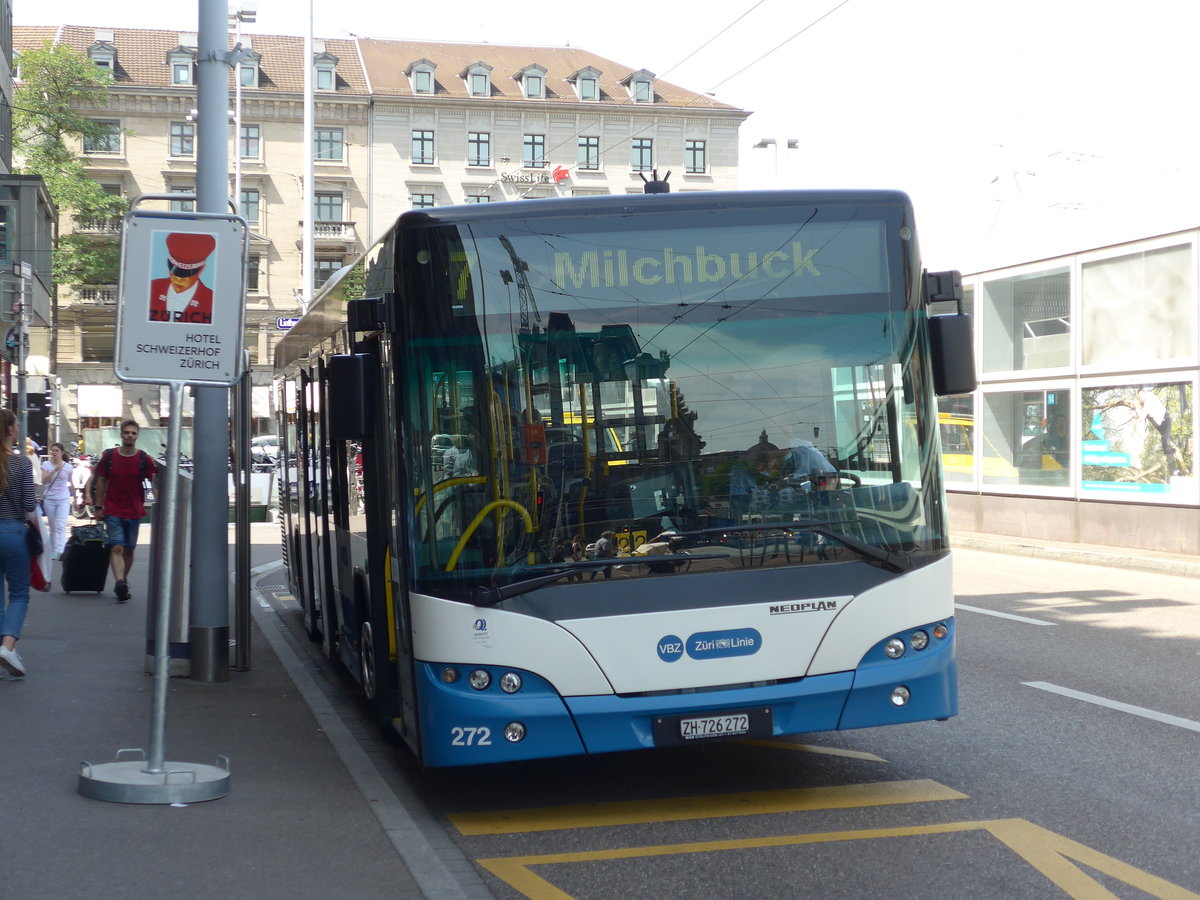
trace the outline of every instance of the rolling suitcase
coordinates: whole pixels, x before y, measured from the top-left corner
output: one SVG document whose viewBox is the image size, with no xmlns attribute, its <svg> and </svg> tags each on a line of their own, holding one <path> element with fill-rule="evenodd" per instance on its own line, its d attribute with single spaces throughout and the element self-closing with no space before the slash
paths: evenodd
<svg viewBox="0 0 1200 900">
<path fill-rule="evenodd" d="M 109 553 L 105 543 L 105 534 L 103 525 L 75 526 L 60 558 L 60 588 L 67 593 L 74 591 L 93 591 L 99 594 L 104 590 L 109 566 Z"/>
</svg>

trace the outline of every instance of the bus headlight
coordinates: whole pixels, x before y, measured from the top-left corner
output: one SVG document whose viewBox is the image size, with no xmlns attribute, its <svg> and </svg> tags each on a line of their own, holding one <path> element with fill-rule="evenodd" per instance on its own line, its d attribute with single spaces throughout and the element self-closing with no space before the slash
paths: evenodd
<svg viewBox="0 0 1200 900">
<path fill-rule="evenodd" d="M 451 684 L 457 681 L 459 676 L 459 673 L 457 669 L 451 666 L 447 666 L 441 671 L 440 676 L 441 681 L 446 684 Z"/>
<path fill-rule="evenodd" d="M 520 675 L 514 672 L 505 672 L 500 677 L 498 682 L 501 690 L 509 695 L 518 692 L 522 686 L 522 680 Z"/>
<path fill-rule="evenodd" d="M 934 637 L 940 640 L 946 638 L 948 634 L 948 627 L 944 624 L 940 623 L 933 628 L 933 633 Z"/>
<path fill-rule="evenodd" d="M 917 630 L 910 635 L 910 644 L 914 650 L 919 651 L 924 649 L 928 646 L 929 640 L 929 634 L 923 630 Z"/>
<path fill-rule="evenodd" d="M 472 671 L 468 677 L 468 682 L 472 688 L 478 691 L 482 691 L 486 689 L 490 686 L 492 679 L 491 673 L 483 669 L 477 669 Z"/>
<path fill-rule="evenodd" d="M 886 642 L 884 650 L 886 655 L 890 658 L 897 659 L 903 656 L 906 648 L 904 642 L 898 638 L 892 638 Z"/>
<path fill-rule="evenodd" d="M 894 706 L 901 707 L 905 706 L 909 702 L 911 695 L 909 689 L 904 686 L 897 686 L 892 690 L 890 699 Z"/>
<path fill-rule="evenodd" d="M 521 722 L 510 722 L 505 726 L 503 731 L 505 739 L 512 743 L 520 742 L 526 735 L 526 728 Z"/>
</svg>

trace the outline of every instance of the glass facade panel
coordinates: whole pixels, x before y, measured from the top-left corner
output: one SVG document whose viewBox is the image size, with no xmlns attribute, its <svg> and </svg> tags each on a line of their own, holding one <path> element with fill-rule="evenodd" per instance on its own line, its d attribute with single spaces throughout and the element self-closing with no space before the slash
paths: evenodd
<svg viewBox="0 0 1200 900">
<path fill-rule="evenodd" d="M 957 397 L 943 397 L 938 399 L 938 410 L 942 460 L 946 484 L 961 483 L 973 483 L 975 479 L 975 456 L 976 436 L 973 395 Z"/>
<path fill-rule="evenodd" d="M 1111 259 L 1083 264 L 1081 272 L 1082 364 L 1115 367 L 1139 366 L 1156 361 L 1191 357 L 1195 337 L 1196 313 L 1193 252 L 1190 244 L 1134 253 Z"/>
<path fill-rule="evenodd" d="M 1070 313 L 1069 270 L 1065 266 L 1058 269 L 983 282 L 983 373 L 1015 371 L 1067 366 L 1071 364 L 1071 335 L 1072 325 Z"/>
<path fill-rule="evenodd" d="M 1193 429 L 1193 388 L 1190 382 L 1164 384 L 1131 384 L 1086 388 L 1082 390 L 1080 448 L 1082 468 L 1081 493 L 1093 496 L 1113 495 L 1178 500 L 1193 503 L 1197 502 Z"/>
<path fill-rule="evenodd" d="M 1070 442 L 1070 391 L 1065 388 L 983 394 L 982 473 L 982 483 L 987 486 L 1007 485 L 1065 487 L 1069 485 L 1072 457 Z"/>
</svg>

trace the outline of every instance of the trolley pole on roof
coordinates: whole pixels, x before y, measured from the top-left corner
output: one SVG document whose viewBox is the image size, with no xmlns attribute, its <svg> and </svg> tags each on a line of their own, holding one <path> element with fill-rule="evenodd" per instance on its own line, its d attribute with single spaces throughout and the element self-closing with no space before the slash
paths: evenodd
<svg viewBox="0 0 1200 900">
<path fill-rule="evenodd" d="M 192 561 L 190 572 L 190 626 L 191 678 L 206 682 L 226 681 L 229 677 L 228 550 L 228 487 L 229 388 L 206 386 L 194 388 L 194 474 L 191 521 Z M 227 0 L 199 0 L 197 83 L 198 92 L 197 151 L 197 212 L 224 213 L 229 211 L 229 167 L 228 163 L 229 105 L 228 75 L 230 64 Z M 243 304 L 244 297 L 216 296 L 213 304 Z"/>
</svg>

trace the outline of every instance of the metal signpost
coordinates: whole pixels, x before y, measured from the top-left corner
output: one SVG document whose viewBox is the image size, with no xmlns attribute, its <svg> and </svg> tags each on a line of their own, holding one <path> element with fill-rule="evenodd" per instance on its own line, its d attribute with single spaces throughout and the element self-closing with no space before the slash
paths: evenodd
<svg viewBox="0 0 1200 900">
<path fill-rule="evenodd" d="M 170 665 L 169 634 L 170 594 L 176 583 L 175 552 L 178 530 L 177 492 L 183 388 L 190 385 L 228 387 L 237 382 L 243 368 L 244 294 L 249 235 L 245 220 L 238 216 L 212 213 L 169 213 L 134 209 L 125 216 L 122 244 L 115 371 L 121 381 L 168 385 L 170 393 L 168 436 L 160 502 L 165 513 L 158 596 L 150 599 L 157 607 L 154 679 L 148 759 L 144 750 L 118 750 L 115 761 L 97 765 L 82 763 L 79 779 L 79 793 L 94 799 L 131 803 L 160 804 L 218 799 L 229 792 L 229 763 L 223 756 L 213 766 L 165 761 L 165 727 Z M 160 195 L 147 195 L 134 200 L 134 206 L 147 199 L 165 199 Z"/>
</svg>

